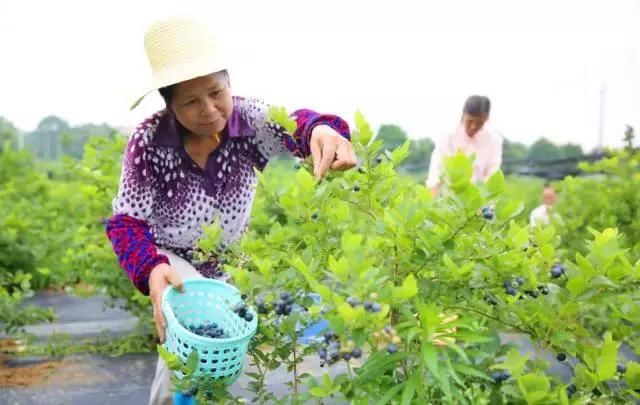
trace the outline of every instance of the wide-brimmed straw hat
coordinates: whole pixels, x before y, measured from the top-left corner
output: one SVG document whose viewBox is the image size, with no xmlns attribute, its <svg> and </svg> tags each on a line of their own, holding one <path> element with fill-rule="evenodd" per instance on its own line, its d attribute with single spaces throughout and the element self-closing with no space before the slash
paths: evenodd
<svg viewBox="0 0 640 405">
<path fill-rule="evenodd" d="M 144 35 L 144 45 L 151 71 L 151 78 L 142 91 L 142 95 L 137 98 L 131 107 L 132 111 L 149 93 L 164 87 L 227 69 L 227 64 L 217 44 L 216 37 L 204 21 L 188 17 L 172 17 L 155 22 L 149 26 Z"/>
</svg>

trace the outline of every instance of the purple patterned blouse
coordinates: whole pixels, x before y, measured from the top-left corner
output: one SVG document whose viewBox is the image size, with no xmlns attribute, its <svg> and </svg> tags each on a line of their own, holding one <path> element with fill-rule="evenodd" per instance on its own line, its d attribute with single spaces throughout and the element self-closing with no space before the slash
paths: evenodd
<svg viewBox="0 0 640 405">
<path fill-rule="evenodd" d="M 223 232 L 223 243 L 228 244 L 237 241 L 247 229 L 257 181 L 254 167 L 261 171 L 274 155 L 287 151 L 303 158 L 310 154 L 309 143 L 313 127 L 327 124 L 349 140 L 350 134 L 347 122 L 334 115 L 322 115 L 306 109 L 293 112 L 299 128 L 290 136 L 282 127 L 267 120 L 267 106 L 258 100 L 233 97 L 234 110 L 222 134 L 220 146 L 209 156 L 204 170 L 195 164 L 184 149 L 179 125 L 173 113 L 167 109 L 158 112 L 139 125 L 130 137 L 125 153 L 118 194 L 113 201 L 114 214 L 107 223 L 107 234 L 121 265 L 137 288 L 148 295 L 148 277 L 152 269 L 160 263 L 168 263 L 167 257 L 159 253 L 156 248 L 160 247 L 174 252 L 192 263 L 206 277 L 223 277 L 216 263 L 197 263 L 192 256 L 197 242 L 203 234 L 202 226 L 212 224 L 219 215 Z"/>
</svg>

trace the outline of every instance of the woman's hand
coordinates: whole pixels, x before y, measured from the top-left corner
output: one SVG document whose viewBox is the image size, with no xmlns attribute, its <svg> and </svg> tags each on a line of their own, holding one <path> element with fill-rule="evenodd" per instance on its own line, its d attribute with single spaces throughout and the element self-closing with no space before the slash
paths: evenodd
<svg viewBox="0 0 640 405">
<path fill-rule="evenodd" d="M 169 285 L 173 285 L 180 293 L 184 292 L 183 283 L 175 268 L 167 264 L 162 263 L 152 269 L 149 278 L 149 283 L 150 295 L 152 303 L 153 312 L 153 316 L 160 342 L 164 344 L 165 338 L 166 320 L 162 310 L 162 298 L 164 291 Z"/>
<path fill-rule="evenodd" d="M 346 139 L 328 125 L 318 125 L 313 129 L 310 142 L 310 147 L 314 165 L 314 176 L 322 179 L 329 169 L 334 170 L 347 170 L 356 166 L 357 160 L 353 146 L 350 141 Z"/>
</svg>

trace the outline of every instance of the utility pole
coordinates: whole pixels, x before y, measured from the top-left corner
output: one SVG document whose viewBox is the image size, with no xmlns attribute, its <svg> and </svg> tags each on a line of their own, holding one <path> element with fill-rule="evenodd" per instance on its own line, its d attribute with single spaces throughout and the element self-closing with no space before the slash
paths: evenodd
<svg viewBox="0 0 640 405">
<path fill-rule="evenodd" d="M 603 152 L 604 146 L 604 129 L 605 111 L 606 89 L 606 82 L 603 80 L 601 84 L 599 102 L 599 116 L 598 137 L 597 146 L 596 148 L 597 152 Z"/>
</svg>

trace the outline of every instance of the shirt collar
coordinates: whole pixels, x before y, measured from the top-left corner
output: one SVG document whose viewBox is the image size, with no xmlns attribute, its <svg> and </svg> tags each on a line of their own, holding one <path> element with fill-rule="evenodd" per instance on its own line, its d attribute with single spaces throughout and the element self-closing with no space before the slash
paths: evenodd
<svg viewBox="0 0 640 405">
<path fill-rule="evenodd" d="M 174 148 L 180 148 L 183 146 L 181 134 L 183 130 L 174 113 L 169 109 L 165 109 L 159 121 L 155 134 L 151 143 L 158 146 L 166 146 Z M 234 103 L 234 107 L 231 116 L 222 132 L 222 139 L 229 137 L 234 138 L 238 137 L 249 136 L 254 132 L 248 124 L 243 120 Z"/>
</svg>

